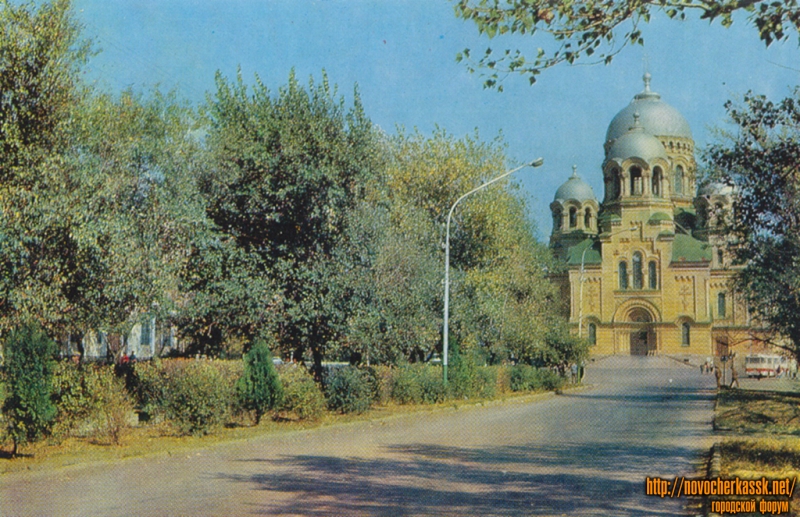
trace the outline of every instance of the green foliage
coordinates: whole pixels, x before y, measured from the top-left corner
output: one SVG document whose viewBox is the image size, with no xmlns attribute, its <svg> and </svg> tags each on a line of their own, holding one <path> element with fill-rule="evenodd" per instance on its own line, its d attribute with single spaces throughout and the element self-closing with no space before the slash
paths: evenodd
<svg viewBox="0 0 800 517">
<path fill-rule="evenodd" d="M 72 436 L 92 436 L 108 440 L 114 444 L 119 444 L 125 432 L 130 426 L 130 420 L 133 410 L 133 402 L 124 385 L 124 380 L 116 376 L 112 366 L 90 365 L 79 365 L 66 361 L 57 364 L 53 379 L 52 399 L 57 409 L 57 416 L 51 433 L 57 438 Z"/>
<path fill-rule="evenodd" d="M 379 135 L 363 114 L 357 92 L 354 108 L 348 109 L 326 78 L 305 88 L 291 75 L 288 83 L 273 96 L 257 77 L 255 86 L 248 89 L 240 76 L 232 83 L 217 74 L 217 91 L 206 108 L 210 126 L 207 141 L 213 165 L 202 181 L 209 216 L 236 249 L 235 258 L 246 263 L 243 270 L 257 282 L 227 281 L 232 275 L 223 271 L 221 281 L 234 292 L 224 294 L 233 303 L 225 308 L 217 306 L 209 314 L 207 324 L 245 334 L 258 329 L 281 336 L 281 347 L 301 359 L 308 350 L 318 374 L 328 345 L 334 344 L 346 316 L 342 303 L 347 299 L 334 291 L 339 284 L 331 281 L 343 266 L 337 258 L 337 249 L 346 245 L 349 216 L 375 173 Z M 218 284 L 218 278 L 204 274 L 193 282 L 201 291 Z M 250 327 L 242 328 L 235 315 L 243 311 L 250 315 Z M 264 276 L 269 282 L 257 281 Z M 213 273 L 218 269 L 203 268 Z"/>
<path fill-rule="evenodd" d="M 272 355 L 267 344 L 264 340 L 257 340 L 243 358 L 244 364 L 244 371 L 237 385 L 238 396 L 244 409 L 254 411 L 256 416 L 256 424 L 260 423 L 261 418 L 268 411 L 276 408 L 282 403 L 283 392 L 277 372 L 272 360 Z"/>
<path fill-rule="evenodd" d="M 135 391 L 146 412 L 166 417 L 181 434 L 207 434 L 224 423 L 231 413 L 236 400 L 236 384 L 242 373 L 241 363 L 237 361 L 181 360 L 165 360 L 145 363 L 137 363 L 135 367 L 136 387 Z"/>
<path fill-rule="evenodd" d="M 761 40 L 768 46 L 774 41 L 783 41 L 800 27 L 800 6 L 796 0 L 782 2 L 721 0 L 711 1 L 661 0 L 657 2 L 643 2 L 636 0 L 602 0 L 594 2 L 553 2 L 549 0 L 510 0 L 503 2 L 487 2 L 483 0 L 456 0 L 455 12 L 457 17 L 474 23 L 480 33 L 492 38 L 500 35 L 515 34 L 535 37 L 539 33 L 552 37 L 555 45 L 544 44 L 532 55 L 519 50 L 488 48 L 475 63 L 468 48 L 456 55 L 456 61 L 465 61 L 470 71 L 482 68 L 486 72 L 485 86 L 503 91 L 499 79 L 509 73 L 516 73 L 527 77 L 530 84 L 534 84 L 537 76 L 544 70 L 561 63 L 573 64 L 586 59 L 591 64 L 609 64 L 616 55 L 629 44 L 644 45 L 641 24 L 648 23 L 652 14 L 663 14 L 672 19 L 684 20 L 689 13 L 698 12 L 701 18 L 711 21 L 719 20 L 723 27 L 729 27 L 733 22 L 735 13 L 744 11 L 750 24 L 756 28 Z"/>
<path fill-rule="evenodd" d="M 39 325 L 29 324 L 13 330 L 4 343 L 4 360 L 5 381 L 9 391 L 2 407 L 9 433 L 14 443 L 14 456 L 19 446 L 39 439 L 49 428 L 56 415 L 56 408 L 50 399 L 54 365 L 53 356 L 56 350 L 55 344 Z"/>
<path fill-rule="evenodd" d="M 322 416 L 326 405 L 325 398 L 313 378 L 305 368 L 292 365 L 279 368 L 279 377 L 285 393 L 281 410 L 286 413 L 300 420 L 315 420 Z"/>
<path fill-rule="evenodd" d="M 422 390 L 418 378 L 417 369 L 410 365 L 396 369 L 392 379 L 392 385 L 391 396 L 394 401 L 399 404 L 418 404 L 422 402 Z"/>
<path fill-rule="evenodd" d="M 370 389 L 372 399 L 375 404 L 381 405 L 385 404 L 391 399 L 392 381 L 394 370 L 391 366 L 383 365 L 361 367 L 362 371 L 365 373 Z"/>
<path fill-rule="evenodd" d="M 519 392 L 522 391 L 533 391 L 546 390 L 550 391 L 558 389 L 563 385 L 564 381 L 557 373 L 545 368 L 537 368 L 529 365 L 519 364 L 510 368 L 509 382 L 511 391 Z"/>
<path fill-rule="evenodd" d="M 392 397 L 398 404 L 433 404 L 442 402 L 447 399 L 448 391 L 444 385 L 441 368 L 428 365 L 416 364 L 405 366 L 397 369 L 393 378 Z"/>
<path fill-rule="evenodd" d="M 734 127 L 727 139 L 710 147 L 706 154 L 712 180 L 719 181 L 735 188 L 733 211 L 730 217 L 718 213 L 719 227 L 711 230 L 733 258 L 736 266 L 735 285 L 738 299 L 746 304 L 755 321 L 768 326 L 761 337 L 787 349 L 800 359 L 800 287 L 800 263 L 796 258 L 800 252 L 800 174 L 797 167 L 800 154 L 800 133 L 797 122 L 800 118 L 800 89 L 796 89 L 793 95 L 778 102 L 769 101 L 766 97 L 748 93 L 740 107 L 729 101 L 726 106 Z"/>
<path fill-rule="evenodd" d="M 363 413 L 370 409 L 374 398 L 374 390 L 371 382 L 372 378 L 369 373 L 354 366 L 348 366 L 341 368 L 336 368 L 329 372 L 325 379 L 325 392 L 329 410 L 338 411 L 343 414 L 350 413 Z"/>
<path fill-rule="evenodd" d="M 182 434 L 206 434 L 224 423 L 230 412 L 230 406 L 235 394 L 234 383 L 227 382 L 223 375 L 210 361 L 191 361 L 183 367 L 174 369 L 169 376 L 164 379 L 167 385 L 167 394 L 163 402 L 166 415 Z"/>
</svg>

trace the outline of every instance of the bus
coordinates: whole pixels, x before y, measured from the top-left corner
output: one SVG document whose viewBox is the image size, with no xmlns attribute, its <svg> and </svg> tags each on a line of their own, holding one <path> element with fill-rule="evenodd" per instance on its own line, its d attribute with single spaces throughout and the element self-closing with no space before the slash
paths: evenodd
<svg viewBox="0 0 800 517">
<path fill-rule="evenodd" d="M 788 365 L 785 358 L 778 355 L 756 354 L 752 354 L 745 357 L 745 374 L 749 377 L 775 377 L 779 366 L 781 371 L 785 371 Z"/>
</svg>

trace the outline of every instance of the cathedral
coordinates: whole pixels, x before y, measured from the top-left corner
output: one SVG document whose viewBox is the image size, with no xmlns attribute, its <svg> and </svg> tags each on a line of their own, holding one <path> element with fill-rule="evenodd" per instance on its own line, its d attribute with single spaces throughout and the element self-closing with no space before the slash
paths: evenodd
<svg viewBox="0 0 800 517">
<path fill-rule="evenodd" d="M 602 169 L 604 189 L 602 202 L 598 200 L 591 186 L 582 180 L 574 169 L 571 177 L 559 187 L 552 203 L 553 231 L 549 242 L 555 257 L 567 265 L 563 273 L 553 276 L 569 303 L 569 320 L 577 334 L 590 340 L 593 355 L 627 354 L 648 356 L 652 354 L 722 356 L 751 342 L 749 317 L 743 304 L 734 299 L 729 283 L 733 273 L 725 249 L 725 234 L 720 230 L 732 207 L 732 190 L 716 183 L 697 190 L 693 135 L 685 118 L 650 88 L 650 74 L 644 74 L 644 90 L 613 118 L 606 133 Z"/>
</svg>

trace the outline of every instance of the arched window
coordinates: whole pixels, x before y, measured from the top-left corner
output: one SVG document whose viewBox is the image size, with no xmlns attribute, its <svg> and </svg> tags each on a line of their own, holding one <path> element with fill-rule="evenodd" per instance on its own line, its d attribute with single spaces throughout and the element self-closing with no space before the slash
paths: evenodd
<svg viewBox="0 0 800 517">
<path fill-rule="evenodd" d="M 569 228 L 573 228 L 577 227 L 577 208 L 573 207 L 572 206 L 569 210 Z"/>
<path fill-rule="evenodd" d="M 674 177 L 674 193 L 677 195 L 683 195 L 683 189 L 684 171 L 682 166 L 678 165 L 675 172 Z"/>
<path fill-rule="evenodd" d="M 592 213 L 590 208 L 586 208 L 585 210 L 584 217 L 584 228 L 589 231 L 592 227 Z"/>
<path fill-rule="evenodd" d="M 614 169 L 612 173 L 613 175 L 613 198 L 615 199 L 619 198 L 622 194 L 622 183 L 620 171 L 618 169 Z"/>
<path fill-rule="evenodd" d="M 596 332 L 597 328 L 595 323 L 589 323 L 588 328 L 588 340 L 590 344 L 592 346 L 596 344 Z"/>
<path fill-rule="evenodd" d="M 638 252 L 634 253 L 632 262 L 633 286 L 634 289 L 643 289 L 643 261 L 642 254 Z"/>
<path fill-rule="evenodd" d="M 718 267 L 724 267 L 724 254 L 722 249 L 717 249 L 717 253 Z"/>
<path fill-rule="evenodd" d="M 636 166 L 634 166 L 629 169 L 630 179 L 630 191 L 631 195 L 635 195 L 639 196 L 642 195 L 642 169 Z"/>
<path fill-rule="evenodd" d="M 654 170 L 652 178 L 652 192 L 653 196 L 657 197 L 661 197 L 661 189 L 662 173 L 660 168 L 656 167 Z"/>
<path fill-rule="evenodd" d="M 657 263 L 654 261 L 650 261 L 648 265 L 648 269 L 649 287 L 651 289 L 658 289 Z"/>
<path fill-rule="evenodd" d="M 618 266 L 619 280 L 619 289 L 623 290 L 628 288 L 628 281 L 627 264 L 625 261 L 621 261 Z"/>
<path fill-rule="evenodd" d="M 561 210 L 558 210 L 558 209 L 553 211 L 553 229 L 554 231 L 558 231 L 562 229 L 562 215 Z"/>
<path fill-rule="evenodd" d="M 681 336 L 682 334 L 681 346 L 687 347 L 690 346 L 690 326 L 688 322 L 684 322 L 681 326 L 681 331 L 682 329 Z"/>
<path fill-rule="evenodd" d="M 726 318 L 726 293 L 720 292 L 718 294 L 717 303 L 718 305 L 717 310 L 719 318 Z"/>
</svg>

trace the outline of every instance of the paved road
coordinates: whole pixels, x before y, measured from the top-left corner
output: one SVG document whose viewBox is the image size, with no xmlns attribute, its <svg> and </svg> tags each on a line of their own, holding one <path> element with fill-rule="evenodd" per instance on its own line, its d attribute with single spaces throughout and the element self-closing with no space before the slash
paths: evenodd
<svg viewBox="0 0 800 517">
<path fill-rule="evenodd" d="M 589 368 L 586 380 L 598 386 L 592 390 L 547 398 L 533 403 L 509 403 L 415 415 L 286 434 L 219 446 L 180 457 L 133 459 L 110 465 L 70 468 L 48 473 L 6 475 L 0 478 L 0 513 L 4 516 L 287 515 L 319 516 L 360 515 L 396 517 L 404 515 L 599 515 L 682 515 L 684 501 L 644 496 L 645 476 L 694 475 L 701 453 L 709 447 L 713 378 L 666 358 L 607 358 Z"/>
</svg>

